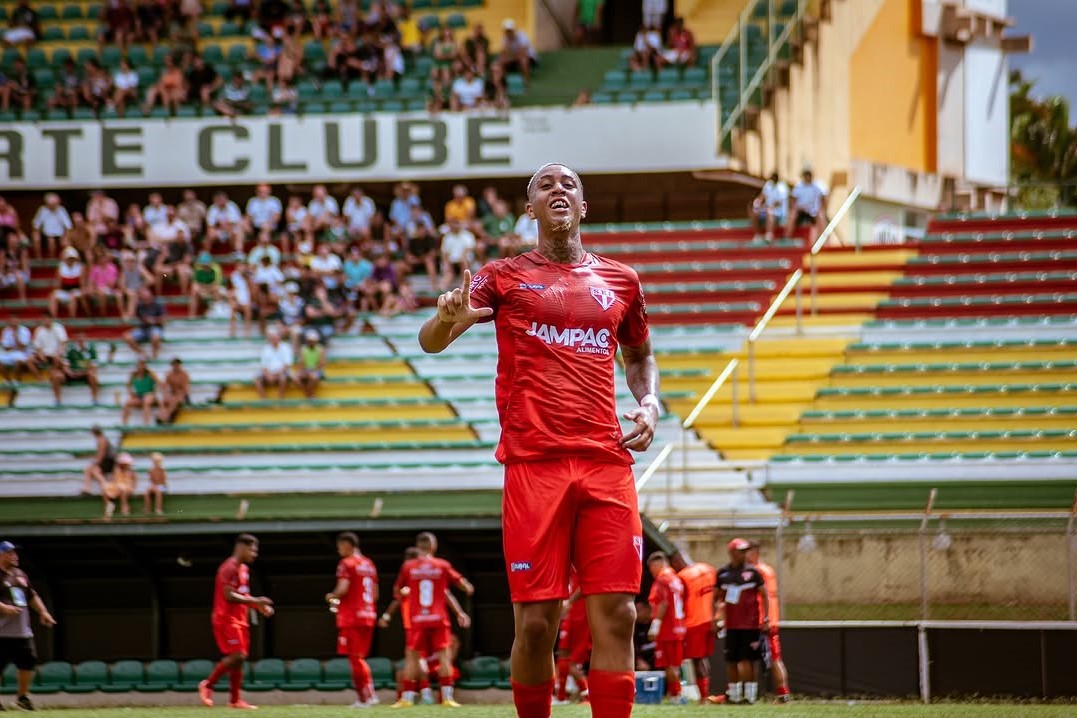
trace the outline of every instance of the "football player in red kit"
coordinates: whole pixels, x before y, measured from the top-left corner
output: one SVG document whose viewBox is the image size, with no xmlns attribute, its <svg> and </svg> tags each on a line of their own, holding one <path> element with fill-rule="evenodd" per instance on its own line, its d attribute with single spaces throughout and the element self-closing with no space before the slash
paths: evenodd
<svg viewBox="0 0 1077 718">
<path fill-rule="evenodd" d="M 394 594 L 407 603 L 411 625 L 406 638 L 406 661 L 404 690 L 401 699 L 394 704 L 395 708 L 409 707 L 414 704 L 419 681 L 422 675 L 421 661 L 426 656 L 437 655 L 439 660 L 439 683 L 443 705 L 455 707 L 452 659 L 449 653 L 451 641 L 446 592 L 452 584 L 457 586 L 470 596 L 474 591 L 473 586 L 446 561 L 436 557 L 437 541 L 433 534 L 425 532 L 418 535 L 416 542 L 420 557 L 404 562 L 394 586 Z"/>
<path fill-rule="evenodd" d="M 583 599 L 578 578 L 574 572 L 570 575 L 569 596 L 564 603 L 563 615 L 561 619 L 556 669 L 557 675 L 555 704 L 568 704 L 567 684 L 569 675 L 573 678 L 578 686 L 581 702 L 589 702 L 589 688 L 583 665 L 589 662 L 592 645 L 591 635 L 586 610 L 586 603 Z"/>
<path fill-rule="evenodd" d="M 718 570 L 715 592 L 716 600 L 716 619 L 720 628 L 725 628 L 724 650 L 727 668 L 728 686 L 727 696 L 730 703 L 755 703 L 758 694 L 757 663 L 762 657 L 762 646 L 769 631 L 769 596 L 762 574 L 745 559 L 751 543 L 741 538 L 735 538 L 728 543 L 730 562 Z"/>
<path fill-rule="evenodd" d="M 665 554 L 661 552 L 654 552 L 648 558 L 648 569 L 654 579 L 648 600 L 652 613 L 652 620 L 648 632 L 648 638 L 655 641 L 655 668 L 666 671 L 666 694 L 668 698 L 679 702 L 681 698 L 681 682 L 680 667 L 684 658 L 685 620 L 684 603 L 684 585 L 672 568 Z"/>
<path fill-rule="evenodd" d="M 563 164 L 546 164 L 534 174 L 527 186 L 527 214 L 538 222 L 537 249 L 489 263 L 472 279 L 466 271 L 463 286 L 438 297 L 437 312 L 419 330 L 419 343 L 426 352 L 439 353 L 478 321 L 494 321 L 499 356 L 495 392 L 502 433 L 495 457 L 505 465 L 502 520 L 504 553 L 514 611 L 515 636 L 511 660 L 513 696 L 519 718 L 549 718 L 554 684 L 553 654 L 563 602 L 567 597 L 570 565 L 578 571 L 593 639 L 589 681 L 591 709 L 595 718 L 628 718 L 635 696 L 633 636 L 635 617 L 634 599 L 641 582 L 643 542 L 630 451 L 645 451 L 651 443 L 660 412 L 657 366 L 649 337 L 646 306 L 638 276 L 629 266 L 584 251 L 579 226 L 588 209 L 579 175 Z M 628 385 L 638 404 L 623 416 L 634 426 L 624 435 L 617 415 L 614 366 L 620 347 Z"/>
<path fill-rule="evenodd" d="M 340 560 L 337 567 L 335 588 L 326 595 L 327 602 L 336 609 L 336 622 L 338 630 L 337 650 L 339 654 L 347 657 L 350 663 L 353 683 L 358 695 L 354 707 L 364 707 L 377 704 L 371 671 L 365 660 L 369 653 L 377 615 L 376 607 L 378 598 L 378 577 L 375 565 L 359 551 L 357 534 L 350 532 L 343 532 L 337 536 L 336 543 Z"/>
<path fill-rule="evenodd" d="M 259 543 L 257 538 L 249 534 L 242 534 L 237 537 L 232 555 L 221 564 L 216 574 L 211 622 L 216 643 L 223 656 L 208 677 L 199 684 L 198 691 L 202 703 L 208 707 L 213 706 L 213 689 L 217 681 L 227 672 L 229 679 L 230 691 L 229 708 L 252 709 L 257 708 L 243 701 L 240 694 L 243 678 L 243 665 L 249 653 L 249 629 L 248 610 L 252 608 L 268 618 L 273 615 L 273 601 L 267 597 L 250 595 L 249 576 L 249 566 L 258 556 Z"/>
</svg>

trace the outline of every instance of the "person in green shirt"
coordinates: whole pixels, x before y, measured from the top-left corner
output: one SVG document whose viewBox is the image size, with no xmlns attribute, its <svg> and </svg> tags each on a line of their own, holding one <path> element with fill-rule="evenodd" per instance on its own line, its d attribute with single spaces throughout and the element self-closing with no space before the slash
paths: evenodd
<svg viewBox="0 0 1077 718">
<path fill-rule="evenodd" d="M 98 359 L 96 349 L 93 344 L 87 344 L 85 336 L 79 335 L 74 342 L 69 343 L 59 365 L 51 373 L 50 378 L 56 406 L 60 406 L 62 402 L 62 388 L 66 383 L 78 381 L 87 383 L 90 389 L 93 404 L 97 406 L 99 384 L 98 380 L 96 363 Z"/>
<path fill-rule="evenodd" d="M 159 384 L 158 378 L 148 367 L 145 358 L 140 358 L 134 371 L 130 374 L 127 386 L 129 393 L 122 411 L 122 423 L 126 424 L 132 409 L 141 408 L 145 425 L 150 425 L 152 409 L 157 403 L 157 391 Z"/>
<path fill-rule="evenodd" d="M 492 204 L 492 212 L 482 219 L 483 236 L 479 248 L 479 259 L 484 262 L 488 259 L 500 256 L 512 256 L 511 248 L 505 245 L 511 241 L 516 219 L 509 211 L 507 201 L 499 199 Z"/>
<path fill-rule="evenodd" d="M 577 45 L 584 45 L 599 41 L 598 35 L 601 31 L 604 4 L 604 0 L 578 0 L 577 6 L 575 39 Z"/>
<path fill-rule="evenodd" d="M 213 261 L 213 257 L 209 252 L 203 251 L 198 256 L 195 263 L 189 295 L 189 318 L 195 318 L 200 312 L 200 300 L 205 300 L 207 307 L 222 296 L 223 274 L 220 265 Z"/>
<path fill-rule="evenodd" d="M 298 383 L 306 398 L 313 399 L 319 382 L 323 379 L 326 360 L 325 347 L 320 344 L 320 335 L 317 330 L 309 329 L 304 333 L 304 344 L 300 349 L 298 379 Z"/>
</svg>

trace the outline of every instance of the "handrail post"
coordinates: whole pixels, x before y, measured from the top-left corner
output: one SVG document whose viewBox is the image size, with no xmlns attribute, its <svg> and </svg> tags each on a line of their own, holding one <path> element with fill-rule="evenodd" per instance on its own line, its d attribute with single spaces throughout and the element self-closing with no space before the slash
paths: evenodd
<svg viewBox="0 0 1077 718">
<path fill-rule="evenodd" d="M 931 488 L 919 528 L 921 610 L 921 620 L 928 620 L 929 616 L 928 575 L 928 565 L 927 538 L 926 533 L 937 494 L 937 488 Z"/>
</svg>

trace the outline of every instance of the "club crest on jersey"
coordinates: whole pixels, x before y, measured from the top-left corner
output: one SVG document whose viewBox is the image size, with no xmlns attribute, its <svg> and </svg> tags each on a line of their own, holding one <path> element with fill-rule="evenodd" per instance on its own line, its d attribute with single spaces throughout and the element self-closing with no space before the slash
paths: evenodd
<svg viewBox="0 0 1077 718">
<path fill-rule="evenodd" d="M 742 571 L 741 574 L 742 580 L 747 581 L 751 579 L 753 575 L 752 572 L 748 571 Z"/>
<path fill-rule="evenodd" d="M 598 303 L 605 312 L 612 307 L 616 300 L 615 294 L 612 290 L 605 288 L 591 287 L 590 292 L 592 296 Z"/>
<path fill-rule="evenodd" d="M 639 561 L 643 561 L 643 555 L 644 545 L 642 536 L 633 536 L 633 545 L 639 557 Z"/>
</svg>

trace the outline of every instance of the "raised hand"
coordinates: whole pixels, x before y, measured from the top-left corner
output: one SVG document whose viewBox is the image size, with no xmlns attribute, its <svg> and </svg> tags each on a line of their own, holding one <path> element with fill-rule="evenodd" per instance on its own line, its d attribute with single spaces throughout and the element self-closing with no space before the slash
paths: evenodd
<svg viewBox="0 0 1077 718">
<path fill-rule="evenodd" d="M 477 308 L 471 307 L 471 288 L 472 276 L 470 270 L 465 270 L 463 274 L 462 286 L 439 296 L 437 302 L 437 316 L 440 321 L 447 324 L 455 324 L 461 322 L 474 322 L 493 314 L 493 309 L 487 307 Z"/>
</svg>

